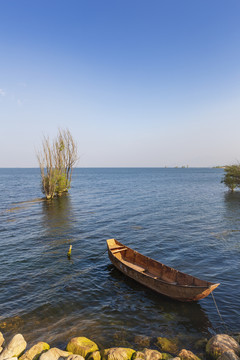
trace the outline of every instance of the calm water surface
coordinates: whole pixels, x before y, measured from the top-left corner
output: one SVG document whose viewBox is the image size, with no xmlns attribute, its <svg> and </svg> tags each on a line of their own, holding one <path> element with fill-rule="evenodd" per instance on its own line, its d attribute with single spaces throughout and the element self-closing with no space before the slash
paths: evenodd
<svg viewBox="0 0 240 360">
<path fill-rule="evenodd" d="M 239 233 L 240 229 L 240 193 L 229 194 L 220 182 L 223 175 L 222 169 L 76 169 L 73 177 L 72 188 L 69 195 L 53 201 L 43 201 L 40 189 L 39 169 L 0 169 L 0 330 L 8 337 L 21 331 L 30 345 L 42 339 L 54 345 L 64 346 L 69 338 L 76 336 L 88 336 L 104 347 L 129 345 L 139 349 L 138 336 L 150 337 L 152 348 L 156 337 L 161 336 L 178 339 L 179 343 L 194 349 L 197 340 L 209 336 L 215 332 L 231 332 L 239 331 L 240 263 L 239 259 L 240 251 Z M 220 320 L 211 296 L 196 303 L 180 303 L 158 295 L 122 275 L 110 264 L 106 251 L 106 239 L 113 238 L 153 258 L 178 269 L 204 279 L 222 284 L 213 292 L 225 324 Z M 71 261 L 66 256 L 70 243 L 73 247 Z"/>
</svg>

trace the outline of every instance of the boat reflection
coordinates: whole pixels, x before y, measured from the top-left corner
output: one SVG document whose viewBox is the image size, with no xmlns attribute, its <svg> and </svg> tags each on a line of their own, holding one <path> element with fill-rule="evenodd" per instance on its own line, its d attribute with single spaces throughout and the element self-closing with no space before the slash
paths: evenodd
<svg viewBox="0 0 240 360">
<path fill-rule="evenodd" d="M 133 300 L 137 310 L 143 312 L 139 316 L 142 318 L 146 317 L 147 322 L 151 321 L 152 328 L 156 327 L 156 331 L 158 328 L 167 329 L 171 329 L 171 323 L 173 332 L 176 334 L 177 329 L 179 333 L 204 334 L 209 335 L 209 329 L 213 328 L 207 314 L 201 305 L 197 302 L 186 303 L 177 301 L 161 295 L 142 285 L 118 271 L 113 265 L 108 265 L 108 270 L 112 288 L 116 290 L 116 302 L 121 302 L 122 293 L 128 298 L 129 306 L 132 306 Z"/>
</svg>

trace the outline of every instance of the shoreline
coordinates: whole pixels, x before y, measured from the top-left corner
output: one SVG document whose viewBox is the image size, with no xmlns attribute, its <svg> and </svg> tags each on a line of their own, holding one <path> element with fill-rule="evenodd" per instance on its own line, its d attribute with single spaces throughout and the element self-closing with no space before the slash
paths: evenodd
<svg viewBox="0 0 240 360">
<path fill-rule="evenodd" d="M 233 337 L 226 334 L 218 334 L 208 339 L 203 339 L 199 344 L 200 353 L 194 353 L 187 349 L 189 345 L 184 348 L 179 348 L 176 341 L 163 337 L 158 337 L 155 350 L 146 346 L 139 346 L 140 350 L 126 347 L 114 347 L 106 349 L 102 349 L 98 344 L 88 338 L 82 336 L 73 338 L 69 341 L 63 349 L 52 347 L 46 342 L 40 341 L 28 349 L 27 343 L 22 334 L 17 334 L 13 336 L 9 342 L 5 341 L 4 335 L 0 332 L 0 360 L 65 360 L 155 360 L 199 360 L 209 358 L 213 360 L 240 360 L 240 332 Z M 148 345 L 147 340 L 144 344 L 144 338 L 142 338 L 142 345 Z"/>
</svg>

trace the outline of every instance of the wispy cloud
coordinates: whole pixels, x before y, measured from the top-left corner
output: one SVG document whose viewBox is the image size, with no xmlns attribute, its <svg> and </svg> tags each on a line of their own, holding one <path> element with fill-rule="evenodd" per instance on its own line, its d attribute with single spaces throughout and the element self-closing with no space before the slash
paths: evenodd
<svg viewBox="0 0 240 360">
<path fill-rule="evenodd" d="M 6 94 L 4 90 L 0 88 L 0 96 L 5 96 Z"/>
</svg>

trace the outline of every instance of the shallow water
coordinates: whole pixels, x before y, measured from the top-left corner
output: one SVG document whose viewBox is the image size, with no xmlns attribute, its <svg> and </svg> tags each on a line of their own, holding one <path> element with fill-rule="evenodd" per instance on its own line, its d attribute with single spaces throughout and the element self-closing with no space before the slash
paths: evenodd
<svg viewBox="0 0 240 360">
<path fill-rule="evenodd" d="M 18 332 L 22 332 L 30 345 L 40 339 L 64 347 L 68 339 L 74 336 L 88 336 L 103 347 L 132 345 L 139 349 L 139 336 L 150 337 L 151 347 L 155 347 L 155 337 L 162 336 L 178 339 L 179 343 L 194 349 L 197 339 L 211 336 L 214 332 L 239 331 L 240 256 L 240 193 L 229 194 L 220 182 L 223 175 L 222 169 L 75 169 L 70 194 L 54 201 L 43 201 L 40 189 L 39 169 L 0 169 L 0 330 L 8 337 Z M 213 292 L 224 322 L 220 319 L 211 296 L 196 303 L 180 303 L 156 294 L 122 275 L 111 265 L 106 252 L 106 239 L 113 237 L 144 254 L 180 270 L 212 282 L 221 282 L 220 286 Z M 73 247 L 71 261 L 66 257 L 70 243 Z"/>
</svg>

